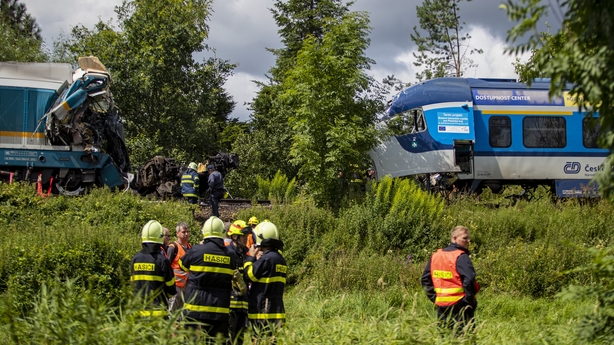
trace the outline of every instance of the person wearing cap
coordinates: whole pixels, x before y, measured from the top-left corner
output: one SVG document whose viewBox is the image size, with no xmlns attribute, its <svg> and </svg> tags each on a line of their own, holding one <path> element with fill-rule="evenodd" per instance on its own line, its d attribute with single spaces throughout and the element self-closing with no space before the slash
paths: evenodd
<svg viewBox="0 0 614 345">
<path fill-rule="evenodd" d="M 241 293 L 241 287 L 234 287 L 231 294 L 230 313 L 230 334 L 232 344 L 240 345 L 244 343 L 244 332 L 247 328 L 248 324 L 248 306 L 247 293 Z M 227 233 L 231 241 L 227 246 L 235 252 L 238 258 L 239 271 L 243 276 L 243 267 L 247 254 L 248 250 L 246 246 L 248 235 L 251 234 L 251 228 L 242 220 L 236 220 L 230 227 Z"/>
<path fill-rule="evenodd" d="M 287 264 L 280 252 L 284 247 L 277 227 L 271 222 L 264 220 L 255 227 L 254 234 L 256 241 L 255 245 L 249 248 L 250 255 L 244 263 L 244 275 L 247 282 L 251 283 L 248 299 L 248 317 L 257 338 L 273 338 L 276 331 L 285 322 L 286 316 L 283 298 L 284 289 L 286 284 Z"/>
<path fill-rule="evenodd" d="M 201 329 L 211 337 L 216 337 L 219 333 L 224 337 L 228 337 L 231 294 L 233 284 L 244 287 L 244 294 L 247 289 L 237 267 L 238 259 L 234 251 L 224 245 L 224 223 L 218 217 L 210 217 L 204 224 L 202 229 L 203 243 L 195 245 L 179 261 L 180 268 L 189 273 L 185 298 L 185 317 L 187 328 Z"/>
<path fill-rule="evenodd" d="M 212 215 L 219 218 L 219 202 L 223 197 L 225 193 L 225 188 L 223 182 L 223 178 L 220 172 L 216 170 L 214 164 L 208 164 L 207 169 L 209 174 L 208 181 L 208 190 L 212 207 Z"/>
<path fill-rule="evenodd" d="M 199 184 L 200 183 L 197 171 L 198 167 L 195 162 L 191 162 L 188 166 L 188 168 L 182 176 L 181 181 L 182 185 L 181 186 L 182 194 L 184 198 L 188 203 L 193 204 L 197 203 Z"/>
<path fill-rule="evenodd" d="M 130 266 L 130 279 L 134 284 L 136 294 L 149 302 L 145 309 L 140 311 L 141 316 L 167 316 L 168 298 L 176 294 L 175 281 L 175 277 L 169 261 L 163 253 L 161 245 L 164 243 L 164 229 L 158 221 L 150 220 L 142 229 L 142 249 L 132 258 Z"/>
</svg>

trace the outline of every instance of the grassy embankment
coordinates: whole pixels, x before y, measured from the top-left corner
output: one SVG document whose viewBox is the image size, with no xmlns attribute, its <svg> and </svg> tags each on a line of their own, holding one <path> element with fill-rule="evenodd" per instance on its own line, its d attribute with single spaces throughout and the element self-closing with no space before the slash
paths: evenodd
<svg viewBox="0 0 614 345">
<path fill-rule="evenodd" d="M 252 214 L 272 220 L 281 229 L 286 245 L 284 252 L 291 270 L 286 298 L 288 323 L 278 337 L 282 343 L 419 343 L 430 344 L 467 343 L 500 344 L 537 343 L 570 344 L 578 342 L 576 329 L 582 316 L 593 311 L 593 301 L 580 300 L 566 301 L 556 295 L 569 284 L 586 285 L 595 279 L 588 272 L 562 273 L 589 261 L 585 248 L 600 248 L 611 245 L 613 236 L 612 206 L 604 202 L 585 207 L 575 202 L 553 204 L 545 198 L 531 203 L 521 202 L 509 207 L 507 200 L 484 194 L 480 202 L 470 199 L 448 206 L 418 190 L 408 182 L 385 180 L 372 189 L 367 198 L 335 214 L 315 207 L 305 200 L 268 209 L 255 208 L 238 214 L 244 218 Z M 100 190 L 81 198 L 37 198 L 32 187 L 0 184 L 0 224 L 4 230 L 0 234 L 0 315 L 2 319 L 0 344 L 35 343 L 183 343 L 171 321 L 145 321 L 134 316 L 135 306 L 128 283 L 128 261 L 139 248 L 139 229 L 148 219 L 158 219 L 171 230 L 178 221 L 188 221 L 193 228 L 200 228 L 191 219 L 193 210 L 186 204 L 152 202 L 129 195 Z M 459 223 L 471 228 L 473 258 L 483 290 L 479 295 L 478 328 L 466 338 L 441 337 L 437 333 L 434 308 L 420 290 L 419 276 L 430 253 L 447 242 L 449 230 Z M 41 290 L 41 285 L 54 287 Z M 196 230 L 192 240 L 198 240 Z"/>
</svg>

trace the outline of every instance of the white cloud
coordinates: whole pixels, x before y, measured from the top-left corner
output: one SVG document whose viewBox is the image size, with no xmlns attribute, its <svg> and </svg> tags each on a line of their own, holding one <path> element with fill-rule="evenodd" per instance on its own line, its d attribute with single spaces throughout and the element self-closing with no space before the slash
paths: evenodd
<svg viewBox="0 0 614 345">
<path fill-rule="evenodd" d="M 236 73 L 228 79 L 225 85 L 225 87 L 232 96 L 235 102 L 237 102 L 235 109 L 230 117 L 237 118 L 242 121 L 247 121 L 250 114 L 244 102 L 250 102 L 256 96 L 256 92 L 259 90 L 257 86 L 253 81 L 257 80 L 261 82 L 265 82 L 264 77 L 256 77 L 252 75 L 244 73 Z"/>
</svg>

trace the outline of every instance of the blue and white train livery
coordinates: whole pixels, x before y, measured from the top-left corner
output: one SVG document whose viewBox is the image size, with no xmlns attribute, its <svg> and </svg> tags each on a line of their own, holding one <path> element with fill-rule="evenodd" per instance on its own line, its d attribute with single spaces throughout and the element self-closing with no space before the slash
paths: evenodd
<svg viewBox="0 0 614 345">
<path fill-rule="evenodd" d="M 608 151 L 597 146 L 598 128 L 592 126 L 592 122 L 567 93 L 561 98 L 549 99 L 548 93 L 549 83 L 537 81 L 530 88 L 513 80 L 499 79 L 440 78 L 413 85 L 395 96 L 382 121 L 394 134 L 374 148 L 370 154 L 374 162 L 378 176 L 390 175 L 394 177 L 420 174 L 453 173 L 458 178 L 455 185 L 477 191 L 489 186 L 496 193 L 505 185 L 515 184 L 530 187 L 541 185 L 549 186 L 561 197 L 586 195 L 591 178 L 600 170 Z"/>
</svg>

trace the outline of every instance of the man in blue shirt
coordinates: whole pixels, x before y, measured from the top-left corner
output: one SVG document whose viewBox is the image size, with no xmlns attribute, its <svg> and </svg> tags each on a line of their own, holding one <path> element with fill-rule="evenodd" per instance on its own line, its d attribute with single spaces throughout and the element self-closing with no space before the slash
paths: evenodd
<svg viewBox="0 0 614 345">
<path fill-rule="evenodd" d="M 210 194 L 210 199 L 212 206 L 212 216 L 219 217 L 219 200 L 222 199 L 225 193 L 225 188 L 223 182 L 223 178 L 220 172 L 216 170 L 214 164 L 208 164 L 207 169 L 209 174 L 208 181 L 208 191 Z"/>
</svg>

